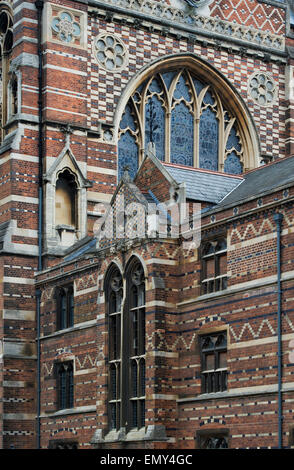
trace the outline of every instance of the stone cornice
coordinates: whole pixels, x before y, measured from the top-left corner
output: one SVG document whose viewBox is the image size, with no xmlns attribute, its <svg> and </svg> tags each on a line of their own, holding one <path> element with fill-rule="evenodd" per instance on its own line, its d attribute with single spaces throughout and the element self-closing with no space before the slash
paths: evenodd
<svg viewBox="0 0 294 470">
<path fill-rule="evenodd" d="M 219 42 L 219 46 L 224 47 L 234 46 L 244 47 L 244 53 L 251 49 L 274 54 L 285 55 L 285 39 L 283 36 L 254 28 L 212 17 L 201 16 L 193 13 L 187 15 L 183 11 L 152 0 L 109 0 L 105 2 L 97 0 L 89 0 L 89 13 L 96 15 L 104 15 L 109 20 L 125 21 L 127 25 L 130 17 L 130 26 L 132 23 L 131 18 L 137 19 L 138 25 L 160 31 L 165 34 L 174 34 L 181 33 L 189 39 L 200 40 L 199 36 L 205 37 L 216 42 Z"/>
</svg>

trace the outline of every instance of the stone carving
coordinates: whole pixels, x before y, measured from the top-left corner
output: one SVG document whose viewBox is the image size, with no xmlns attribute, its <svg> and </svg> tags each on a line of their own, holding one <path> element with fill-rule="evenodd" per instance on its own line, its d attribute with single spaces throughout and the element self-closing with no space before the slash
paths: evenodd
<svg viewBox="0 0 294 470">
<path fill-rule="evenodd" d="M 100 65 L 104 68 L 109 71 L 118 71 L 122 69 L 126 64 L 127 60 L 127 52 L 126 48 L 124 44 L 119 37 L 111 34 L 103 33 L 96 38 L 93 45 L 93 52 L 96 59 Z"/>
<path fill-rule="evenodd" d="M 249 80 L 248 86 L 250 95 L 253 100 L 257 103 L 262 106 L 270 105 L 275 101 L 276 95 L 276 86 L 274 81 L 268 74 L 261 72 L 263 73 L 255 73 Z"/>
<path fill-rule="evenodd" d="M 63 42 L 70 43 L 79 38 L 81 34 L 81 30 L 80 26 L 74 19 L 72 15 L 69 12 L 61 11 L 58 16 L 53 18 L 51 23 L 51 27 L 53 31 L 57 34 L 59 40 Z"/>
<path fill-rule="evenodd" d="M 248 44 L 250 43 L 276 50 L 284 51 L 285 47 L 285 40 L 281 34 L 275 34 L 257 27 L 253 27 L 250 25 L 246 25 L 226 20 L 222 20 L 216 17 L 204 16 L 197 14 L 197 8 L 188 14 L 181 8 L 174 6 L 179 2 L 173 1 L 173 7 L 164 2 L 160 2 L 153 0 L 108 0 L 108 3 L 127 10 L 135 10 L 151 17 L 156 17 L 168 21 L 172 24 L 178 23 L 183 24 L 193 29 L 198 29 L 221 35 L 221 37 L 235 38 Z"/>
</svg>

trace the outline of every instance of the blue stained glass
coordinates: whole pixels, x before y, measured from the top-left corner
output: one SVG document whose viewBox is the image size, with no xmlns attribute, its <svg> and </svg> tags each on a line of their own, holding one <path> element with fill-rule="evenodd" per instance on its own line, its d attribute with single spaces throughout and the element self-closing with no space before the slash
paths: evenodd
<svg viewBox="0 0 294 470">
<path fill-rule="evenodd" d="M 146 81 L 140 85 L 137 89 L 136 92 L 138 92 L 140 95 L 142 92 L 142 91 L 146 84 Z"/>
<path fill-rule="evenodd" d="M 168 73 L 164 73 L 163 72 L 162 77 L 166 85 L 166 86 L 168 90 L 174 77 L 176 73 L 177 72 L 166 72 Z"/>
<path fill-rule="evenodd" d="M 134 131 L 136 130 L 136 126 L 134 118 L 132 114 L 131 113 L 131 109 L 129 105 L 126 106 L 126 107 L 120 123 L 120 129 L 124 129 L 129 128 Z"/>
<path fill-rule="evenodd" d="M 226 148 L 228 150 L 232 149 L 233 147 L 236 151 L 240 152 L 241 150 L 240 140 L 238 136 L 237 137 L 237 132 L 235 126 L 233 126 L 231 130 L 227 141 Z"/>
<path fill-rule="evenodd" d="M 188 108 L 182 101 L 173 109 L 171 119 L 171 162 L 174 163 L 189 166 L 193 166 L 193 152 L 194 130 L 194 121 L 193 117 Z"/>
<path fill-rule="evenodd" d="M 183 75 L 181 75 L 177 83 L 174 93 L 174 98 L 176 99 L 180 99 L 183 97 L 187 102 L 191 101 L 191 97 L 190 93 L 189 88 L 186 83 L 185 79 Z"/>
<path fill-rule="evenodd" d="M 165 112 L 161 102 L 157 96 L 153 95 L 146 104 L 145 109 L 145 148 L 147 149 L 149 141 L 155 143 L 156 152 L 156 156 L 161 160 L 165 160 Z"/>
<path fill-rule="evenodd" d="M 205 85 L 199 80 L 193 77 L 193 83 L 196 91 L 197 97 L 201 91 L 204 87 Z"/>
<path fill-rule="evenodd" d="M 232 151 L 227 157 L 224 164 L 224 172 L 227 173 L 234 174 L 238 174 L 242 173 L 243 169 L 243 166 L 240 160 L 235 151 Z"/>
<path fill-rule="evenodd" d="M 157 79 L 153 79 L 149 86 L 149 90 L 150 92 L 161 93 L 162 91 L 161 85 L 160 84 Z"/>
<path fill-rule="evenodd" d="M 219 133 L 219 123 L 215 113 L 210 108 L 206 108 L 202 113 L 200 120 L 199 129 L 199 167 L 202 168 L 211 170 L 218 171 L 218 155 Z"/>
<path fill-rule="evenodd" d="M 211 91 L 208 90 L 205 94 L 203 101 L 206 105 L 207 104 L 213 105 L 215 103 L 215 99 L 214 98 L 212 95 Z"/>
<path fill-rule="evenodd" d="M 138 148 L 135 137 L 128 131 L 123 134 L 120 138 L 118 145 L 118 179 L 120 180 L 122 176 L 125 165 L 129 167 L 129 173 L 132 179 L 135 176 L 138 168 Z"/>
</svg>

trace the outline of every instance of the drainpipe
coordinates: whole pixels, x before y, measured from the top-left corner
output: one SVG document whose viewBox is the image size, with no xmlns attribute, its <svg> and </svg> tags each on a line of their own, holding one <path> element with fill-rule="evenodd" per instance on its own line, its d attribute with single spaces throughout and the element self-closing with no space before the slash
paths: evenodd
<svg viewBox="0 0 294 470">
<path fill-rule="evenodd" d="M 282 426 L 283 422 L 282 401 L 282 300 L 281 277 L 281 231 L 283 216 L 280 212 L 273 215 L 276 223 L 277 229 L 277 285 L 278 301 L 277 320 L 278 326 L 277 330 L 278 340 L 278 448 L 282 450 Z"/>
<path fill-rule="evenodd" d="M 42 48 L 41 41 L 42 43 L 42 13 L 44 4 L 44 0 L 36 0 L 35 4 L 38 16 L 38 56 L 39 60 L 38 79 L 38 91 L 39 129 L 38 148 L 39 164 L 38 181 L 39 185 L 38 192 L 39 201 L 38 224 L 38 271 L 42 271 L 42 237 L 43 215 L 43 127 L 43 119 L 42 112 L 43 102 L 42 98 L 43 80 Z M 37 413 L 36 434 L 37 440 L 36 445 L 37 449 L 40 449 L 40 429 L 41 391 L 40 345 L 40 312 L 41 292 L 37 288 L 36 295 L 37 309 L 36 313 L 37 317 Z"/>
</svg>

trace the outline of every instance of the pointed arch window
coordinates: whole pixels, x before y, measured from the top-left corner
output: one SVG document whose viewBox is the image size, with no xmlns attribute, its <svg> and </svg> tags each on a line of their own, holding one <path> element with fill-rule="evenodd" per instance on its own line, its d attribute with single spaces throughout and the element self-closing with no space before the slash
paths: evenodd
<svg viewBox="0 0 294 470">
<path fill-rule="evenodd" d="M 126 321 L 130 332 L 130 338 L 129 345 L 126 356 L 126 362 L 129 363 L 129 383 L 128 398 L 129 402 L 128 411 L 128 420 L 132 428 L 141 428 L 145 423 L 145 285 L 143 269 L 141 263 L 136 263 L 129 272 L 127 277 L 128 289 L 128 308 Z"/>
<path fill-rule="evenodd" d="M 67 328 L 73 327 L 74 323 L 74 293 L 73 284 L 61 287 L 58 288 L 56 293 L 57 307 L 57 329 L 60 330 Z"/>
<path fill-rule="evenodd" d="M 116 266 L 111 272 L 108 279 L 106 293 L 108 309 L 108 322 L 109 344 L 109 362 L 108 366 L 109 372 L 108 376 L 109 380 L 108 382 L 109 394 L 108 392 L 109 421 L 111 429 L 119 429 L 121 425 L 121 364 L 122 360 L 121 347 L 121 333 L 122 311 L 123 285 L 122 275 Z"/>
<path fill-rule="evenodd" d="M 11 94 L 11 87 L 9 83 L 10 79 L 10 67 L 12 55 L 13 39 L 13 16 L 11 11 L 9 11 L 9 7 L 3 3 L 0 13 L 0 50 L 1 84 L 0 82 L 1 90 L 1 112 L 0 117 L 2 130 L 1 131 L 0 141 L 4 138 L 7 132 L 4 128 L 10 116 L 11 112 L 8 108 L 12 106 L 9 102 L 9 90 Z M 15 95 L 17 101 L 17 89 Z M 17 88 L 17 80 L 15 83 Z"/>
<path fill-rule="evenodd" d="M 120 180 L 123 167 L 128 164 L 131 170 L 131 176 L 134 176 L 150 142 L 155 144 L 156 150 L 156 155 L 160 160 L 176 164 L 235 174 L 243 172 L 245 155 L 243 138 L 237 118 L 232 112 L 228 110 L 224 101 L 215 86 L 197 77 L 194 72 L 186 68 L 180 70 L 158 73 L 144 81 L 136 90 L 130 98 L 121 119 L 118 137 L 118 176 Z"/>
<path fill-rule="evenodd" d="M 227 390 L 227 336 L 226 332 L 217 333 L 203 336 L 200 337 L 201 363 L 201 371 L 202 393 L 207 393 L 222 392 Z"/>
<path fill-rule="evenodd" d="M 56 225 L 66 225 L 76 227 L 76 205 L 77 185 L 76 180 L 74 174 L 67 169 L 60 173 L 56 182 L 56 195 L 55 202 L 56 210 L 55 215 Z"/>
<path fill-rule="evenodd" d="M 106 293 L 108 317 L 109 347 L 108 376 L 108 404 L 109 428 L 118 430 L 124 426 L 127 430 L 142 428 L 145 424 L 145 285 L 144 272 L 141 264 L 137 260 L 132 262 L 126 273 L 126 299 L 122 308 L 123 290 L 123 282 L 121 274 L 117 267 L 112 268 L 106 282 Z"/>
<path fill-rule="evenodd" d="M 227 288 L 227 242 L 225 238 L 222 238 L 204 243 L 202 250 L 202 279 L 201 288 L 202 294 L 207 294 L 223 290 Z"/>
<path fill-rule="evenodd" d="M 72 360 L 67 362 L 56 363 L 57 387 L 57 401 L 58 409 L 64 409 L 73 408 L 74 404 L 74 385 L 73 364 Z"/>
</svg>

